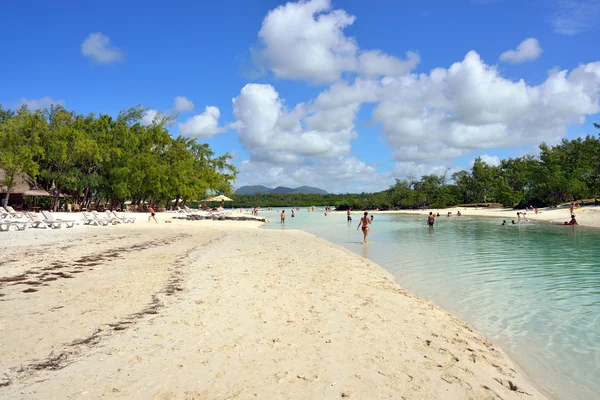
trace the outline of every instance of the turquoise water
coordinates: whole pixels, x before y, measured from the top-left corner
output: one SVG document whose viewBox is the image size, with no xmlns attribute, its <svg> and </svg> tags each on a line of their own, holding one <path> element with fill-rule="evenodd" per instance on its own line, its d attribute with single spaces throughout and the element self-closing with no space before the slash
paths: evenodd
<svg viewBox="0 0 600 400">
<path fill-rule="evenodd" d="M 372 260 L 388 270 L 402 286 L 421 296 L 429 299 L 473 326 L 497 343 L 531 375 L 536 383 L 564 399 L 600 399 L 600 231 L 582 227 L 570 227 L 531 222 L 513 226 L 502 226 L 498 218 L 468 217 L 438 218 L 433 229 L 427 227 L 423 216 L 388 214 L 376 214 L 367 246 L 362 244 L 362 234 L 356 230 L 360 214 L 354 214 L 352 225 L 348 225 L 344 214 L 331 214 L 325 218 L 322 212 L 309 213 L 303 210 L 294 219 L 287 215 L 285 229 L 301 229 L 315 234 Z M 275 222 L 265 225 L 266 229 L 281 229 L 277 212 L 260 213 Z"/>
</svg>

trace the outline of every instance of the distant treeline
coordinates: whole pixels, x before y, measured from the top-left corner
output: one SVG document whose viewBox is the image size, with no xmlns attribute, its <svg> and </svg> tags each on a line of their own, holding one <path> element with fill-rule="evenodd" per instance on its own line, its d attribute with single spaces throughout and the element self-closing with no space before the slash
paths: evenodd
<svg viewBox="0 0 600 400">
<path fill-rule="evenodd" d="M 354 209 L 398 209 L 441 208 L 464 204 L 496 202 L 507 207 L 522 207 L 532 205 L 537 207 L 557 205 L 567 201 L 600 196 L 600 138 L 588 136 L 572 140 L 564 140 L 556 146 L 540 145 L 540 153 L 538 157 L 530 155 L 502 160 L 498 166 L 490 166 L 477 157 L 470 171 L 463 170 L 449 176 L 435 174 L 423 176 L 419 179 L 399 180 L 387 190 L 376 193 L 319 195 L 315 194 L 283 194 L 235 195 L 235 207 L 267 207 L 329 205 L 344 210 L 350 207 Z"/>
<path fill-rule="evenodd" d="M 191 200 L 202 198 L 207 192 L 230 194 L 236 173 L 234 166 L 229 163 L 231 155 L 216 156 L 207 144 L 198 143 L 193 139 L 171 137 L 166 127 L 174 120 L 174 116 L 157 115 L 151 125 L 144 126 L 141 121 L 146 109 L 140 106 L 121 111 L 116 119 L 108 115 L 100 114 L 81 115 L 67 110 L 60 106 L 53 106 L 49 109 L 32 111 L 25 106 L 16 111 L 4 109 L 0 105 L 0 168 L 4 173 L 0 183 L 10 189 L 4 200 L 10 199 L 10 190 L 14 188 L 19 177 L 26 173 L 53 195 L 53 209 L 57 208 L 68 201 L 88 207 L 91 203 L 121 207 L 125 202 L 175 205 L 185 199 Z"/>
</svg>

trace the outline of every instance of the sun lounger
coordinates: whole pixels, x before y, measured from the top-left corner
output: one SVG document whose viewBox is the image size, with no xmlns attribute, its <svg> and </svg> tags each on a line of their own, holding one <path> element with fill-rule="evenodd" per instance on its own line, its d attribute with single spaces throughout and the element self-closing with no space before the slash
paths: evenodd
<svg viewBox="0 0 600 400">
<path fill-rule="evenodd" d="M 0 219 L 0 231 L 6 232 L 10 230 L 10 228 L 14 226 L 17 230 L 21 231 L 26 229 L 27 225 L 27 222 L 21 221 L 17 221 L 5 219 Z"/>
<path fill-rule="evenodd" d="M 83 225 L 107 226 L 109 222 L 108 220 L 99 220 L 94 217 L 90 214 L 86 212 L 82 212 L 82 214 L 84 218 Z"/>
<path fill-rule="evenodd" d="M 113 217 L 104 216 L 100 215 L 97 211 L 93 210 L 92 213 L 93 217 L 97 219 L 97 220 L 108 221 L 108 222 L 114 224 L 112 225 L 124 223 L 120 219 Z"/>
<path fill-rule="evenodd" d="M 7 212 L 11 214 L 14 218 L 22 218 L 24 215 L 25 214 L 21 212 L 17 212 L 12 206 L 7 206 L 5 207 L 4 207 Z"/>
<path fill-rule="evenodd" d="M 53 222 L 61 222 L 65 224 L 67 228 L 73 228 L 76 221 L 72 220 L 68 220 L 56 219 L 53 214 L 52 214 L 48 211 L 42 211 L 42 213 L 46 220 Z"/>
<path fill-rule="evenodd" d="M 53 229 L 58 229 L 62 227 L 62 223 L 55 221 L 50 221 L 43 219 L 36 214 L 31 212 L 25 212 L 30 221 L 31 227 L 36 228 L 46 229 L 49 227 Z"/>
<path fill-rule="evenodd" d="M 110 217 L 108 218 L 115 218 L 125 223 L 133 223 L 135 222 L 135 218 L 131 217 L 122 217 L 118 215 L 117 214 L 116 212 L 112 211 L 106 210 L 106 214 Z"/>
</svg>

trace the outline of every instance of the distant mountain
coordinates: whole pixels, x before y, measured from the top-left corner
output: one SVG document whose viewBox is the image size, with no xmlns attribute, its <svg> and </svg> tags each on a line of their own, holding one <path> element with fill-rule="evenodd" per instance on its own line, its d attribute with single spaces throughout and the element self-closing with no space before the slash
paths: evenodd
<svg viewBox="0 0 600 400">
<path fill-rule="evenodd" d="M 271 193 L 294 193 L 295 191 L 296 190 L 291 188 L 279 186 L 271 190 Z"/>
<path fill-rule="evenodd" d="M 307 186 L 302 186 L 295 189 L 294 188 L 294 193 L 302 193 L 319 194 L 324 195 L 328 194 L 328 192 L 319 188 Z"/>
<path fill-rule="evenodd" d="M 238 194 L 258 194 L 271 193 L 273 189 L 260 185 L 253 185 L 251 186 L 243 186 L 237 189 L 235 193 Z"/>
<path fill-rule="evenodd" d="M 274 189 L 270 188 L 260 185 L 255 185 L 251 186 L 243 186 L 237 189 L 235 193 L 238 194 L 258 194 L 277 193 L 281 194 L 290 193 L 317 194 L 323 195 L 328 194 L 328 192 L 319 188 L 307 186 L 302 186 L 295 189 L 281 186 L 277 187 Z"/>
</svg>

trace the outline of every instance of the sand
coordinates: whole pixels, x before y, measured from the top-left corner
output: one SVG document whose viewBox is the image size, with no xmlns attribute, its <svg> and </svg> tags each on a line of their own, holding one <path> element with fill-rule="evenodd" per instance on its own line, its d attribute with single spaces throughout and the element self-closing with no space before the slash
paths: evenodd
<svg viewBox="0 0 600 400">
<path fill-rule="evenodd" d="M 357 255 L 302 231 L 259 230 L 257 222 L 201 221 L 164 223 L 168 215 L 159 213 L 160 225 L 139 222 L 132 225 L 101 227 L 77 226 L 70 230 L 7 232 L 0 239 L 0 397 L 31 399 L 71 398 L 106 399 L 330 399 L 343 398 L 372 399 L 535 399 L 546 398 L 496 345 L 449 313 L 401 288 L 384 269 Z"/>
</svg>

